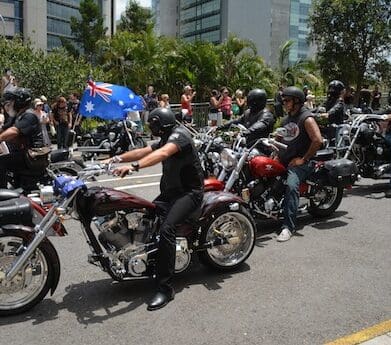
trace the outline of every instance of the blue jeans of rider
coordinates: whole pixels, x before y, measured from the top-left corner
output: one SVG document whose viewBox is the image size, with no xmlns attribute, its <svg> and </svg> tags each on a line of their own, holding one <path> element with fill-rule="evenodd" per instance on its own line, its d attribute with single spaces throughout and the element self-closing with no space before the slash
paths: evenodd
<svg viewBox="0 0 391 345">
<path fill-rule="evenodd" d="M 299 204 L 299 199 L 300 195 L 299 190 L 300 183 L 302 183 L 313 171 L 314 167 L 312 162 L 310 162 L 299 166 L 289 167 L 288 171 L 283 208 L 283 216 L 284 216 L 282 228 L 287 228 L 293 233 L 296 227 L 296 221 Z"/>
</svg>

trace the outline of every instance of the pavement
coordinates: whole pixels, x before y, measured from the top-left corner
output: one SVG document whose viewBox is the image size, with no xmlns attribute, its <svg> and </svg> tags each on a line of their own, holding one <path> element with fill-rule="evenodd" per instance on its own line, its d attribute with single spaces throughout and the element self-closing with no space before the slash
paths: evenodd
<svg viewBox="0 0 391 345">
<path fill-rule="evenodd" d="M 329 342 L 324 345 L 354 345 L 358 344 L 363 345 L 391 345 L 391 319 L 368 328 L 362 330 L 358 332 L 330 342 Z"/>
</svg>

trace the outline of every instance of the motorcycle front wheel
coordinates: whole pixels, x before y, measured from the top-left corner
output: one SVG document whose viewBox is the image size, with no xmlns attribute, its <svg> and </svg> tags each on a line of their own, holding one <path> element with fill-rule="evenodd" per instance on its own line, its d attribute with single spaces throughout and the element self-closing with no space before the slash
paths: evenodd
<svg viewBox="0 0 391 345">
<path fill-rule="evenodd" d="M 18 314 L 27 311 L 43 300 L 51 287 L 54 277 L 53 263 L 51 261 L 53 247 L 48 241 L 42 242 L 29 259 L 26 264 L 10 282 L 4 278 L 5 274 L 20 253 L 21 249 L 29 243 L 25 235 L 8 231 L 2 231 L 0 234 L 0 316 L 5 316 Z"/>
<path fill-rule="evenodd" d="M 143 138 L 141 137 L 136 137 L 132 140 L 134 140 L 134 148 L 130 143 L 127 150 L 130 151 L 134 149 L 137 149 L 146 147 L 147 145 Z"/>
<path fill-rule="evenodd" d="M 243 207 L 236 211 L 232 211 L 228 209 L 223 209 L 214 214 L 214 217 L 210 219 L 202 229 L 201 236 L 201 243 L 211 243 L 225 238 L 229 243 L 214 246 L 203 251 L 199 252 L 200 261 L 206 265 L 220 271 L 226 271 L 233 270 L 245 262 L 250 255 L 255 245 L 256 233 L 256 227 L 250 213 Z"/>
<path fill-rule="evenodd" d="M 313 216 L 319 218 L 327 217 L 334 213 L 339 206 L 342 200 L 343 194 L 343 187 L 321 186 L 317 186 L 314 195 L 310 199 L 310 203 L 308 208 L 308 212 Z"/>
</svg>

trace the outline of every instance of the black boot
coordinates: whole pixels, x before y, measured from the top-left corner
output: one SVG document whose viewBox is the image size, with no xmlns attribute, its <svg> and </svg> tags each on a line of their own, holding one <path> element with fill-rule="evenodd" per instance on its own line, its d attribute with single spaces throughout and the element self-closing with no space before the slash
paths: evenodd
<svg viewBox="0 0 391 345">
<path fill-rule="evenodd" d="M 385 192 L 385 197 L 387 198 L 391 198 L 391 190 L 389 190 Z"/>
<path fill-rule="evenodd" d="M 159 289 L 152 299 L 148 302 L 147 310 L 151 311 L 156 310 L 162 308 L 167 305 L 170 301 L 174 299 L 174 297 L 175 293 L 173 288 L 165 288 L 163 289 Z"/>
</svg>

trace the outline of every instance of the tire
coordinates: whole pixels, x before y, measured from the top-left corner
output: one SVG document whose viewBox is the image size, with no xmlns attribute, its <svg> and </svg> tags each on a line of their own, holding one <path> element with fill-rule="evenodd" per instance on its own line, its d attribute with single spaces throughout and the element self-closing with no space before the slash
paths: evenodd
<svg viewBox="0 0 391 345">
<path fill-rule="evenodd" d="M 94 154 L 95 153 L 89 152 L 82 152 L 81 157 L 82 155 L 83 160 L 89 160 L 93 158 Z M 88 138 L 90 139 L 86 139 L 83 143 L 82 146 L 94 146 L 93 142 L 91 138 Z"/>
<path fill-rule="evenodd" d="M 207 266 L 219 271 L 228 271 L 237 269 L 242 264 L 243 264 L 250 255 L 255 245 L 256 233 L 256 227 L 253 219 L 248 211 L 240 205 L 240 209 L 236 211 L 232 211 L 227 208 L 221 209 L 214 214 L 214 217 L 209 217 L 210 220 L 203 226 L 201 232 L 200 243 L 212 242 L 219 237 L 214 230 L 219 227 L 218 231 L 224 234 L 226 238 L 232 237 L 233 238 L 239 238 L 240 242 L 237 244 L 228 244 L 218 245 L 199 252 L 200 261 Z"/>
<path fill-rule="evenodd" d="M 143 138 L 141 137 L 137 137 L 133 139 L 135 147 L 132 147 L 130 143 L 127 150 L 130 151 L 134 149 L 137 149 L 146 147 L 147 145 Z"/>
<path fill-rule="evenodd" d="M 315 194 L 310 200 L 310 204 L 308 208 L 308 212 L 313 216 L 317 218 L 322 218 L 327 217 L 334 213 L 339 206 L 342 200 L 343 194 L 343 187 L 319 186 L 318 185 L 318 189 Z"/>
<path fill-rule="evenodd" d="M 59 265 L 59 262 L 55 263 L 52 261 L 54 248 L 51 243 L 47 240 L 41 243 L 29 260 L 27 265 L 23 270 L 19 272 L 11 282 L 7 282 L 1 277 L 9 266 L 15 259 L 17 250 L 22 244 L 26 246 L 29 241 L 25 233 L 14 231 L 1 231 L 0 238 L 0 316 L 7 316 L 22 313 L 29 310 L 45 298 L 54 281 L 54 265 Z M 59 258 L 55 252 L 55 257 Z"/>
</svg>

